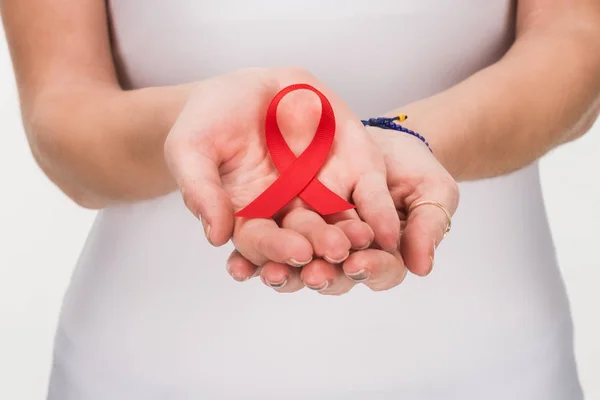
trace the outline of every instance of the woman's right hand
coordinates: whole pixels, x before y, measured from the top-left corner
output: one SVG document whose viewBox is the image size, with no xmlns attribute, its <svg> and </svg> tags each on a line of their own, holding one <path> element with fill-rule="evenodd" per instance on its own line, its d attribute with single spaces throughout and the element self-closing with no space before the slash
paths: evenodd
<svg viewBox="0 0 600 400">
<path fill-rule="evenodd" d="M 198 84 L 168 136 L 165 145 L 165 158 L 190 211 L 202 220 L 207 238 L 215 247 L 224 244 L 232 237 L 237 250 L 252 263 L 260 266 L 269 261 L 301 267 L 311 261 L 314 255 L 335 263 L 344 262 L 351 249 L 364 248 L 374 241 L 378 247 L 391 251 L 397 248 L 400 232 L 399 219 L 386 183 L 386 172 L 383 156 L 371 136 L 343 102 L 308 72 L 300 69 L 254 69 L 240 71 L 206 80 Z M 283 88 L 296 83 L 306 83 L 315 87 L 328 97 L 336 113 L 337 130 L 330 156 L 316 177 L 326 186 L 344 199 L 353 201 L 361 218 L 352 210 L 328 218 L 327 222 L 297 198 L 274 219 L 257 219 L 234 218 L 234 214 L 255 199 L 279 176 L 267 152 L 264 134 L 264 122 L 267 108 L 273 97 Z M 278 123 L 290 147 L 297 156 L 313 137 L 321 112 L 321 104 L 314 94 L 307 91 L 297 91 L 286 96 L 279 106 Z M 298 272 L 295 284 L 302 284 Z"/>
</svg>

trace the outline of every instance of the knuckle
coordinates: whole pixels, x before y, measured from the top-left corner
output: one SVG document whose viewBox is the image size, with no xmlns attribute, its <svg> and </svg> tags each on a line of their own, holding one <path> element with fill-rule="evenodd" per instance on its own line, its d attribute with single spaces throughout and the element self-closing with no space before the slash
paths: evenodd
<svg viewBox="0 0 600 400">
<path fill-rule="evenodd" d="M 452 176 L 447 173 L 436 176 L 431 176 L 424 180 L 422 188 L 418 192 L 417 197 L 424 200 L 432 200 L 440 202 L 452 215 L 458 206 L 460 195 L 459 185 Z"/>
<path fill-rule="evenodd" d="M 460 191 L 458 183 L 451 177 L 447 177 L 443 182 L 441 186 L 445 188 L 446 194 L 446 198 L 447 196 L 449 202 L 449 206 L 454 210 L 457 208 L 460 196 Z"/>
<path fill-rule="evenodd" d="M 432 177 L 429 180 L 430 185 L 441 188 L 446 192 L 451 193 L 458 191 L 458 184 L 450 174 L 444 173 L 443 175 Z"/>
</svg>

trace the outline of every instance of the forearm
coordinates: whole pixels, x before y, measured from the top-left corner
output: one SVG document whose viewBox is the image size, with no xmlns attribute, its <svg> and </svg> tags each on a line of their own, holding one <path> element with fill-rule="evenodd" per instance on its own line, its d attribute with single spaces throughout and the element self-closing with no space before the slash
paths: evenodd
<svg viewBox="0 0 600 400">
<path fill-rule="evenodd" d="M 166 136 L 188 97 L 190 86 L 183 86 L 123 91 L 120 87 L 112 56 L 107 19 L 106 2 L 102 0 L 24 0 L 14 1 L 0 0 L 0 7 L 13 62 L 21 103 L 22 116 L 32 153 L 45 173 L 70 197 L 84 207 L 99 208 L 116 202 L 145 199 L 166 193 L 174 188 L 163 158 L 163 144 Z"/>
<path fill-rule="evenodd" d="M 430 142 L 436 156 L 457 179 L 463 180 L 484 178 L 508 173 L 530 164 L 554 147 L 580 136 L 590 128 L 597 116 L 600 108 L 600 29 L 582 24 L 575 26 L 555 24 L 540 24 L 520 34 L 512 48 L 503 59 L 444 92 L 400 109 L 411 117 L 405 124 L 424 135 Z"/>
<path fill-rule="evenodd" d="M 30 105 L 23 108 L 23 117 L 34 157 L 51 180 L 80 205 L 90 208 L 99 208 L 119 202 L 146 199 L 167 193 L 176 188 L 164 162 L 163 147 L 165 138 L 187 99 L 191 85 L 185 86 L 164 87 L 125 91 L 113 87 L 73 88 L 63 87 L 59 90 L 40 93 Z"/>
</svg>

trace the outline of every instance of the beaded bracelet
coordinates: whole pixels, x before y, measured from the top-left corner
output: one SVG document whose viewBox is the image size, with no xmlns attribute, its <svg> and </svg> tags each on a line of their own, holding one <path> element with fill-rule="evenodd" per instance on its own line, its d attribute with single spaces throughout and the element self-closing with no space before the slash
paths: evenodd
<svg viewBox="0 0 600 400">
<path fill-rule="evenodd" d="M 405 114 L 401 114 L 392 118 L 381 117 L 375 118 L 371 118 L 367 120 L 361 120 L 364 126 L 368 126 L 377 127 L 383 129 L 387 129 L 394 130 L 406 133 L 415 137 L 422 141 L 433 154 L 433 152 L 427 140 L 423 136 L 418 133 L 406 128 L 395 122 L 396 121 L 403 121 L 408 118 Z"/>
</svg>

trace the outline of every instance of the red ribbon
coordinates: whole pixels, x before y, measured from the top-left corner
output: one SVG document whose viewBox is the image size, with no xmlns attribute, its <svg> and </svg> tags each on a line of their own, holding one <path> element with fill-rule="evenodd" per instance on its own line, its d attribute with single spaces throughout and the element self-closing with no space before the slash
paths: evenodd
<svg viewBox="0 0 600 400">
<path fill-rule="evenodd" d="M 265 130 L 267 146 L 272 159 L 280 174 L 279 178 L 251 203 L 234 215 L 239 217 L 256 218 L 271 218 L 282 208 L 297 196 L 298 196 L 316 210 L 320 215 L 327 215 L 355 208 L 352 204 L 346 201 L 323 185 L 315 176 L 325 162 L 334 140 L 336 125 L 333 109 L 327 98 L 318 90 L 307 84 L 296 84 L 287 87 L 280 91 L 272 100 L 267 110 Z M 285 141 L 277 122 L 277 109 L 280 102 L 290 92 L 302 89 L 310 90 L 319 96 L 322 108 L 321 117 L 314 137 L 309 145 L 301 155 L 297 158 Z"/>
</svg>

